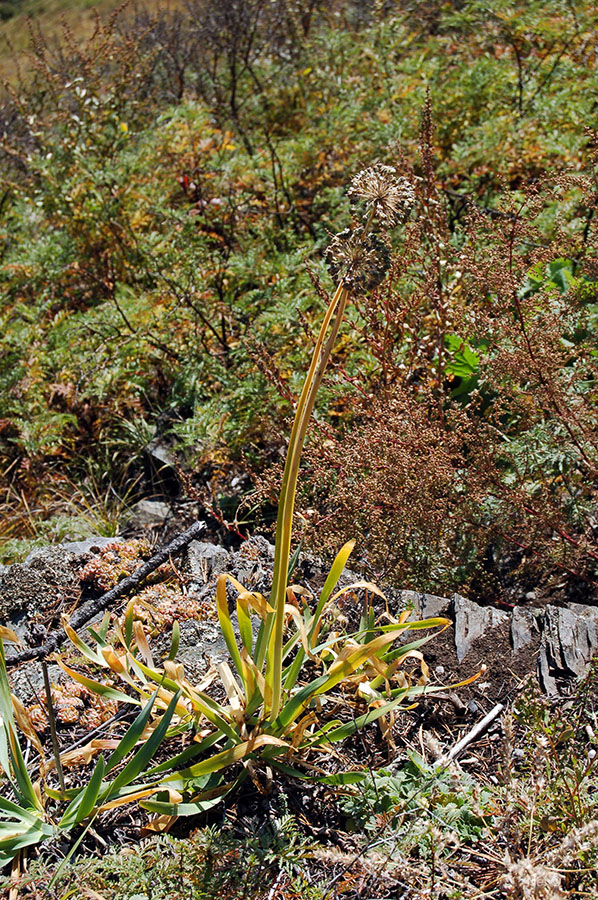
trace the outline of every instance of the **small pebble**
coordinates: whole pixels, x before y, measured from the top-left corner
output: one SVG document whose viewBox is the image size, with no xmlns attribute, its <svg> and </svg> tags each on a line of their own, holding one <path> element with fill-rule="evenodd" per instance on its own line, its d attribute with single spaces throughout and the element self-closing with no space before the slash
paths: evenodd
<svg viewBox="0 0 598 900">
<path fill-rule="evenodd" d="M 445 667 L 441 665 L 437 665 L 434 670 L 436 675 L 440 676 L 445 674 Z"/>
</svg>

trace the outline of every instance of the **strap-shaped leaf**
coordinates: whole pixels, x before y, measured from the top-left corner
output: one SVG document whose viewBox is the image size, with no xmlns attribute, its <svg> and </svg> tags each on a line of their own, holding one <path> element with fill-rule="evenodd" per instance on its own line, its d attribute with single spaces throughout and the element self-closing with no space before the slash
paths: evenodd
<svg viewBox="0 0 598 900">
<path fill-rule="evenodd" d="M 102 655 L 87 644 L 71 626 L 65 621 L 63 621 L 63 626 L 66 633 L 70 640 L 83 656 L 98 665 L 105 667 L 106 663 Z"/>
<path fill-rule="evenodd" d="M 157 695 L 157 690 L 153 695 L 150 700 L 136 717 L 127 730 L 120 741 L 118 746 L 108 759 L 105 768 L 106 775 L 115 768 L 134 748 L 139 741 L 150 719 Z"/>
<path fill-rule="evenodd" d="M 370 776 L 370 772 L 366 770 L 343 772 L 336 773 L 325 776 L 317 776 L 310 772 L 306 773 L 285 764 L 277 760 L 272 760 L 272 765 L 278 770 L 289 776 L 312 783 L 317 783 L 335 786 L 360 783 Z"/>
<path fill-rule="evenodd" d="M 158 814 L 179 817 L 183 817 L 203 813 L 222 802 L 227 795 L 238 786 L 243 779 L 243 775 L 225 784 L 220 783 L 220 777 L 212 775 L 206 778 L 206 782 L 214 785 L 202 791 L 186 803 L 178 803 L 174 801 L 149 800 L 139 803 L 142 807 Z"/>
<path fill-rule="evenodd" d="M 137 619 L 133 624 L 133 631 L 138 650 L 146 664 L 152 668 L 154 664 L 152 655 L 142 623 Z"/>
<path fill-rule="evenodd" d="M 151 669 L 138 660 L 134 664 L 135 668 L 169 690 L 174 691 L 179 690 L 192 705 L 195 710 L 201 713 L 216 727 L 234 743 L 238 743 L 241 739 L 228 720 L 226 710 L 217 702 L 203 692 L 181 685 L 165 676 L 163 671 Z"/>
<path fill-rule="evenodd" d="M 139 749 L 114 780 L 107 788 L 102 798 L 102 804 L 110 799 L 123 787 L 130 784 L 148 765 L 165 736 L 176 707 L 180 695 L 178 691 L 173 697 L 171 702 L 161 718 L 158 724 L 148 739 Z"/>
<path fill-rule="evenodd" d="M 277 734 L 281 733 L 285 733 L 290 724 L 297 718 L 328 679 L 328 675 L 326 674 L 315 679 L 307 685 L 299 690 L 291 699 L 286 702 L 272 726 L 272 731 Z"/>
<path fill-rule="evenodd" d="M 346 677 L 352 674 L 372 656 L 378 656 L 387 646 L 395 641 L 400 635 L 401 631 L 399 626 L 389 633 L 383 633 L 364 645 L 358 645 L 357 650 L 350 646 L 344 648 L 330 667 L 327 677 L 323 685 L 318 689 L 317 694 L 322 693 L 332 688 Z"/>
<path fill-rule="evenodd" d="M 179 645 L 180 641 L 180 626 L 178 620 L 175 619 L 173 623 L 171 640 L 171 644 L 167 659 L 171 661 L 174 661 L 178 652 Z"/>
<path fill-rule="evenodd" d="M 40 817 L 39 812 L 26 809 L 6 798 L 0 797 L 0 818 L 7 818 L 12 817 L 21 820 L 30 824 L 34 824 L 40 821 Z"/>
<path fill-rule="evenodd" d="M 409 689 L 402 689 L 399 696 L 385 704 L 378 707 L 369 709 L 365 714 L 351 721 L 338 726 L 327 732 L 321 733 L 310 742 L 310 747 L 319 746 L 323 744 L 330 744 L 335 743 L 348 737 L 372 722 L 385 715 L 405 702 L 410 691 Z"/>
<path fill-rule="evenodd" d="M 105 646 L 106 644 L 106 639 L 110 624 L 111 619 L 111 615 L 109 611 L 106 611 L 99 628 L 95 629 L 90 626 L 87 629 L 89 633 L 96 641 L 100 647 Z"/>
<path fill-rule="evenodd" d="M 9 640 L 7 641 L 12 642 L 19 644 L 21 643 L 19 638 L 15 631 L 3 625 L 0 625 L 0 639 L 3 641 Z"/>
<path fill-rule="evenodd" d="M 181 779 L 185 780 L 219 771 L 250 756 L 256 751 L 265 746 L 273 746 L 286 750 L 290 749 L 290 745 L 275 736 L 267 734 L 259 734 L 256 739 L 246 741 L 231 748 L 223 751 L 184 770 L 164 779 L 164 784 Z"/>
<path fill-rule="evenodd" d="M 0 636 L 0 764 L 11 784 L 22 806 L 43 812 L 43 808 L 40 799 L 35 791 L 19 744 L 11 694 L 6 667 L 3 642 Z"/>
<path fill-rule="evenodd" d="M 249 612 L 249 605 L 246 600 L 239 595 L 237 602 L 237 619 L 239 628 L 239 632 L 243 645 L 249 654 L 252 652 L 253 634 Z"/>
<path fill-rule="evenodd" d="M 59 657 L 56 662 L 69 676 L 92 692 L 108 699 L 118 700 L 117 701 L 134 705 L 139 705 L 140 701 L 114 688 L 96 680 L 90 678 L 80 673 L 66 665 Z"/>
<path fill-rule="evenodd" d="M 355 546 L 355 540 L 351 540 L 346 542 L 338 553 L 330 569 L 321 593 L 316 609 L 314 613 L 312 626 L 310 632 L 310 644 L 313 648 L 313 643 L 316 638 L 322 613 L 331 594 L 338 582 L 346 565 L 349 557 Z"/>
<path fill-rule="evenodd" d="M 85 820 L 93 811 L 102 786 L 102 782 L 106 769 L 104 760 L 101 755 L 98 759 L 91 777 L 86 787 L 80 790 L 77 796 L 68 806 L 59 823 L 58 828 L 65 830 L 69 830 L 74 826 Z"/>
<path fill-rule="evenodd" d="M 198 743 L 194 743 L 178 754 L 147 770 L 146 771 L 144 777 L 148 778 L 165 771 L 175 768 L 204 753 L 216 743 L 222 739 L 222 734 L 218 731 L 216 731 Z"/>
<path fill-rule="evenodd" d="M 141 802 L 140 806 L 148 811 L 163 815 L 167 815 L 177 817 L 186 817 L 203 813 L 223 802 L 225 794 L 207 801 L 200 801 L 193 803 L 171 803 L 163 801 L 158 801 L 146 800 Z"/>
<path fill-rule="evenodd" d="M 217 613 L 223 637 L 229 653 L 234 664 L 240 674 L 242 670 L 242 663 L 237 643 L 228 608 L 228 602 L 226 588 L 227 575 L 222 574 L 217 578 Z"/>
<path fill-rule="evenodd" d="M 130 649 L 132 641 L 133 633 L 134 611 L 134 602 L 132 599 L 127 606 L 124 617 L 124 644 L 127 649 Z"/>
<path fill-rule="evenodd" d="M 48 824 L 39 821 L 36 825 L 20 828 L 14 826 L 9 826 L 8 823 L 0 823 L 0 868 L 12 861 L 19 851 L 25 847 L 40 843 L 41 841 L 54 835 L 54 828 Z"/>
<path fill-rule="evenodd" d="M 305 657 L 305 653 L 304 649 L 301 645 L 297 650 L 297 652 L 293 661 L 283 673 L 283 684 L 286 691 L 292 691 L 298 679 Z"/>
</svg>

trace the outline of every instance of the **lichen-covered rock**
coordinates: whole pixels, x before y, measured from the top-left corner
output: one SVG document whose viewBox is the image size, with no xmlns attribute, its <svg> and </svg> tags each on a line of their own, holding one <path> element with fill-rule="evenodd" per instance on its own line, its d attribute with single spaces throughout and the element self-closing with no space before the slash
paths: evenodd
<svg viewBox="0 0 598 900">
<path fill-rule="evenodd" d="M 29 614 L 34 614 L 57 606 L 66 599 L 67 591 L 75 585 L 76 579 L 72 564 L 75 559 L 74 555 L 60 547 L 51 547 L 34 551 L 25 562 L 8 566 L 2 575 L 0 587 L 0 617 L 5 621 L 23 611 Z"/>
<path fill-rule="evenodd" d="M 5 622 L 24 612 L 28 616 L 54 608 L 69 597 L 72 591 L 78 584 L 77 568 L 80 563 L 97 553 L 106 545 L 119 539 L 95 537 L 80 541 L 75 541 L 33 550 L 22 563 L 17 563 L 4 567 L 0 573 L 0 618 Z"/>
<path fill-rule="evenodd" d="M 186 553 L 187 568 L 191 576 L 191 587 L 195 589 L 203 587 L 219 575 L 228 572 L 232 565 L 231 560 L 231 554 L 223 547 L 205 541 L 194 541 L 189 544 Z"/>
</svg>

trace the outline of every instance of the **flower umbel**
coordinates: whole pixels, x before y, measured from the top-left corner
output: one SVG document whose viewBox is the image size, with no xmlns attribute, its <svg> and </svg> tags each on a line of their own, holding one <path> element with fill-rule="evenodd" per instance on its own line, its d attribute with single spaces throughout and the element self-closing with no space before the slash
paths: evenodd
<svg viewBox="0 0 598 900">
<path fill-rule="evenodd" d="M 326 260 L 331 276 L 342 283 L 345 287 L 355 293 L 362 293 L 373 289 L 381 283 L 390 265 L 390 250 L 385 241 L 377 234 L 367 234 L 364 226 L 353 229 L 346 229 L 334 236 L 326 252 Z"/>
<path fill-rule="evenodd" d="M 375 215 L 383 226 L 390 228 L 397 224 L 406 220 L 415 202 L 415 192 L 408 178 L 402 177 L 397 177 L 395 168 L 378 163 L 363 170 L 353 177 L 349 191 L 349 196 L 353 202 L 362 201 L 367 209 Z"/>
</svg>

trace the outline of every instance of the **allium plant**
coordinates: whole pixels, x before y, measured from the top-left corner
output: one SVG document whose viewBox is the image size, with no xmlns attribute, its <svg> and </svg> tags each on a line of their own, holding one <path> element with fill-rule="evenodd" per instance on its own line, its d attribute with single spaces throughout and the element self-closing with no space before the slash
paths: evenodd
<svg viewBox="0 0 598 900">
<path fill-rule="evenodd" d="M 145 785 L 156 784 L 155 796 L 142 798 L 141 806 L 161 815 L 160 823 L 208 809 L 249 775 L 264 787 L 257 770 L 260 763 L 268 781 L 272 768 L 301 777 L 314 777 L 308 757 L 384 716 L 387 730 L 393 725 L 393 710 L 415 696 L 433 690 L 428 684 L 428 670 L 420 649 L 433 634 L 393 647 L 405 632 L 445 628 L 450 622 L 442 618 L 408 622 L 408 612 L 378 625 L 371 602 L 364 611 L 358 630 L 351 634 L 325 633 L 330 606 L 341 594 L 361 589 L 382 596 L 378 588 L 364 580 L 337 590 L 338 582 L 355 542 L 349 540 L 337 554 L 314 609 L 299 600 L 307 593 L 289 582 L 294 507 L 301 456 L 314 404 L 349 301 L 355 293 L 380 284 L 390 263 L 385 238 L 373 230 L 380 224 L 387 225 L 406 215 L 405 192 L 388 167 L 375 166 L 354 180 L 353 193 L 361 191 L 365 206 L 364 220 L 332 241 L 328 264 L 340 280 L 325 315 L 295 414 L 280 493 L 271 597 L 246 590 L 233 576 L 221 575 L 217 583 L 217 613 L 230 658 L 211 670 L 200 685 L 191 685 L 176 658 L 179 632 L 175 621 L 170 651 L 162 666 L 155 666 L 141 620 L 136 622 L 134 604 L 130 604 L 122 623 L 116 624 L 114 641 L 108 641 L 109 618 L 93 633 L 95 648 L 68 629 L 72 642 L 87 659 L 124 683 L 133 696 L 110 689 L 113 696 L 144 706 L 155 698 L 155 708 L 172 718 L 168 733 L 172 736 L 191 730 L 195 739 L 179 754 L 143 772 Z M 342 682 L 346 699 L 352 687 L 362 711 L 345 722 L 321 717 L 321 698 Z M 83 675 L 61 662 L 63 670 L 91 690 L 106 693 L 106 683 Z M 401 668 L 406 659 L 416 660 L 422 672 L 415 680 Z M 229 607 L 229 585 L 236 593 L 237 639 Z M 337 782 L 360 780 L 362 772 L 323 777 Z M 217 677 L 221 686 L 215 695 L 209 690 Z M 224 773 L 236 765 L 232 780 Z"/>
</svg>

